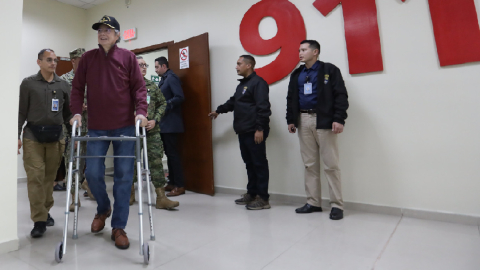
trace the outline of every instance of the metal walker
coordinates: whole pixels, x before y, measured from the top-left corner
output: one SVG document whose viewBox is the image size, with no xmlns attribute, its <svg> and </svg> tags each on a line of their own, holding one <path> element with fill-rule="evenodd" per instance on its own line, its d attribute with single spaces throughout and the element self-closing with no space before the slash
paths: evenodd
<svg viewBox="0 0 480 270">
<path fill-rule="evenodd" d="M 144 135 L 140 134 L 140 126 L 141 120 L 136 121 L 136 137 L 129 137 L 125 136 L 117 137 L 97 137 L 81 136 L 81 130 L 78 126 L 78 121 L 74 121 L 72 129 L 72 137 L 70 143 L 70 158 L 68 166 L 67 195 L 65 211 L 65 218 L 63 234 L 63 240 L 56 245 L 55 252 L 55 260 L 60 263 L 66 252 L 67 237 L 69 217 L 69 206 L 71 195 L 72 175 L 75 174 L 75 201 L 73 231 L 72 239 L 78 239 L 77 229 L 78 223 L 78 207 L 79 167 L 80 158 L 132 158 L 136 160 L 138 182 L 137 187 L 139 202 L 139 233 L 140 253 L 144 258 L 144 264 L 149 265 L 150 254 L 148 242 L 144 242 L 143 225 L 143 212 L 142 185 L 143 187 L 142 175 L 146 176 L 147 193 L 148 201 L 148 207 L 150 227 L 150 240 L 155 240 L 155 235 L 153 221 L 153 216 L 151 199 L 150 180 L 150 173 L 148 163 L 146 131 L 144 127 L 142 129 Z M 136 156 L 80 156 L 80 144 L 77 145 L 76 154 L 74 156 L 75 143 L 84 141 L 136 141 Z M 142 169 L 141 162 L 141 140 L 143 140 L 143 161 L 144 169 Z M 73 162 L 75 158 L 77 168 L 73 171 Z"/>
</svg>

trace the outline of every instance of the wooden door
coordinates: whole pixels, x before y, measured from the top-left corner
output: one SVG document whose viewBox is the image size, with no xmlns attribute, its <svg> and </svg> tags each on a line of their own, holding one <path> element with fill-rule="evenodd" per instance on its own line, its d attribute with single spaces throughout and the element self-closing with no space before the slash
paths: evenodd
<svg viewBox="0 0 480 270">
<path fill-rule="evenodd" d="M 211 109 L 211 93 L 208 32 L 199 36 L 194 37 L 168 46 L 168 54 L 169 66 L 172 71 L 179 76 L 185 96 L 185 100 L 182 106 L 185 129 L 185 133 L 179 138 L 179 145 L 182 157 L 185 179 L 185 185 L 186 189 L 199 193 L 214 195 L 213 157 L 212 142 L 212 122 L 207 116 Z M 184 69 L 180 69 L 180 48 L 189 47 L 189 67 Z"/>
<path fill-rule="evenodd" d="M 59 76 L 61 76 L 69 72 L 73 69 L 73 67 L 72 63 L 69 58 L 62 57 L 58 57 L 59 61 L 56 68 L 56 72 L 55 73 Z"/>
</svg>

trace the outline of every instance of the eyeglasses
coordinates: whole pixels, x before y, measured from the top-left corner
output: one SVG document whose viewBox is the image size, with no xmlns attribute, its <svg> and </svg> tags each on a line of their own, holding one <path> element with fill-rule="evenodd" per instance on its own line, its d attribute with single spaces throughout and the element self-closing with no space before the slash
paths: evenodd
<svg viewBox="0 0 480 270">
<path fill-rule="evenodd" d="M 142 68 L 147 68 L 150 66 L 147 64 L 139 64 L 139 67 Z"/>
<path fill-rule="evenodd" d="M 104 33 L 109 34 L 114 32 L 116 30 L 109 28 L 105 29 L 99 29 L 97 30 L 98 34 Z"/>
</svg>

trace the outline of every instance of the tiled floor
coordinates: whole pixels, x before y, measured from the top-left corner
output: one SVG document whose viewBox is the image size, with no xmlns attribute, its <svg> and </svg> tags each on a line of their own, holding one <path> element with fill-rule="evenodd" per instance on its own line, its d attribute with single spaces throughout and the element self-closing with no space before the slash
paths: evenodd
<svg viewBox="0 0 480 270">
<path fill-rule="evenodd" d="M 234 195 L 218 194 L 213 197 L 191 193 L 178 197 L 181 204 L 178 211 L 154 210 L 154 217 L 157 239 L 149 242 L 151 253 L 150 265 L 143 266 L 143 258 L 139 255 L 138 226 L 138 204 L 132 205 L 127 230 L 132 246 L 127 250 L 117 250 L 110 238 L 110 218 L 104 233 L 96 234 L 90 233 L 90 224 L 95 212 L 95 202 L 82 198 L 79 220 L 79 240 L 68 239 L 67 252 L 62 263 L 57 264 L 54 259 L 55 244 L 61 241 L 64 220 L 65 192 L 54 192 L 56 203 L 50 214 L 56 219 L 56 225 L 49 228 L 42 239 L 31 239 L 29 235 L 32 225 L 29 216 L 29 207 L 25 183 L 20 183 L 18 190 L 18 232 L 20 240 L 20 250 L 0 256 L 0 269 L 138 269 L 142 268 L 167 270 L 182 269 L 231 270 L 235 269 L 250 270 L 262 269 L 269 270 L 315 269 L 352 270 L 399 270 L 424 269 L 441 270 L 480 269 L 480 231 L 478 227 L 359 212 L 347 211 L 345 219 L 340 221 L 329 221 L 328 212 L 300 215 L 293 213 L 296 206 L 273 202 L 270 210 L 250 211 L 233 203 Z M 148 223 L 144 223 L 145 239 L 149 239 Z"/>
</svg>

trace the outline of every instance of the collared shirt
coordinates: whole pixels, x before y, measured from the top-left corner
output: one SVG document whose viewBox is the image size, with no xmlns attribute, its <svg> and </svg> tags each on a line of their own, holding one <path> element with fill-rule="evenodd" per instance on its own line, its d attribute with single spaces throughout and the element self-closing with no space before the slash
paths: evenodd
<svg viewBox="0 0 480 270">
<path fill-rule="evenodd" d="M 34 125 L 61 125 L 70 120 L 71 116 L 69 107 L 70 97 L 70 87 L 68 83 L 55 74 L 54 73 L 54 78 L 51 82 L 47 82 L 39 71 L 38 73 L 24 79 L 20 86 L 19 110 L 18 125 L 18 134 L 19 140 L 25 120 Z M 24 138 L 37 141 L 28 127 L 26 127 L 24 133 Z M 58 99 L 58 111 L 52 111 L 52 99 Z"/>
<path fill-rule="evenodd" d="M 75 77 L 72 83 L 71 108 L 73 115 L 82 114 L 83 108 L 85 87 L 88 87 L 87 97 L 88 109 L 88 128 L 96 130 L 112 130 L 135 125 L 135 118 L 134 111 L 138 114 L 146 116 L 148 104 L 146 100 L 147 94 L 145 83 L 135 56 L 131 51 L 122 48 L 118 48 L 115 44 L 107 53 L 99 44 L 99 48 L 91 50 L 83 54 L 75 74 Z"/>
<path fill-rule="evenodd" d="M 298 79 L 299 101 L 300 109 L 304 110 L 315 109 L 317 103 L 318 81 L 318 71 L 320 67 L 320 61 L 316 61 L 314 65 L 309 69 L 305 65 L 301 72 Z M 305 83 L 312 83 L 312 94 L 304 94 L 304 87 Z M 306 79 L 308 75 L 308 80 Z"/>
</svg>

